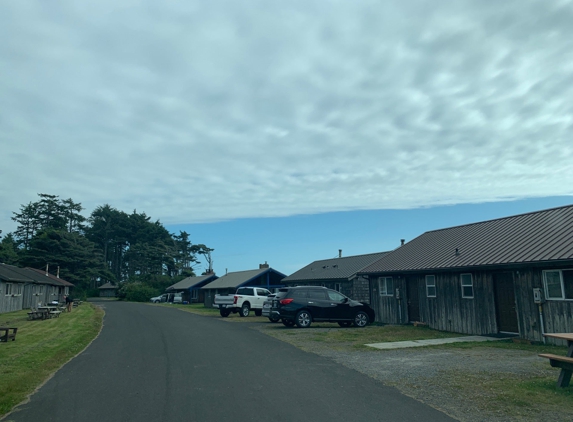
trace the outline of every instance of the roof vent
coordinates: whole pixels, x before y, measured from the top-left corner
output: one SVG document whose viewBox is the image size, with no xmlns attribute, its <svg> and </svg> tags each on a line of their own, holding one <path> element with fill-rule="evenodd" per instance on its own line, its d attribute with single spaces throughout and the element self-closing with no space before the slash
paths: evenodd
<svg viewBox="0 0 573 422">
<path fill-rule="evenodd" d="M 266 260 L 264 264 L 259 264 L 259 269 L 265 269 L 269 268 L 269 265 Z"/>
<path fill-rule="evenodd" d="M 455 250 L 455 256 L 459 256 L 460 254 L 459 250 L 457 247 Z"/>
<path fill-rule="evenodd" d="M 401 239 L 400 242 L 401 240 L 401 245 L 402 247 L 405 243 L 405 239 Z"/>
<path fill-rule="evenodd" d="M 343 257 L 342 256 L 342 249 L 339 249 L 339 258 Z"/>
</svg>

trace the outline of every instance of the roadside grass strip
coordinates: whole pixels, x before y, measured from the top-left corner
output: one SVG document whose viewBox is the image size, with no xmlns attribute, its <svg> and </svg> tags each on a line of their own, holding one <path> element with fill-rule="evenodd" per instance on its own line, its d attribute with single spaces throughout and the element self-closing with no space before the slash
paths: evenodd
<svg viewBox="0 0 573 422">
<path fill-rule="evenodd" d="M 5 343 L 0 343 L 0 417 L 8 412 L 15 406 L 26 399 L 31 393 L 51 376 L 54 372 L 84 349 L 99 333 L 102 323 L 104 313 L 102 309 L 85 302 L 80 306 L 74 308 L 71 313 L 63 312 L 59 318 L 27 321 L 27 310 L 0 314 L 0 326 L 11 326 L 18 327 L 16 340 Z"/>
</svg>

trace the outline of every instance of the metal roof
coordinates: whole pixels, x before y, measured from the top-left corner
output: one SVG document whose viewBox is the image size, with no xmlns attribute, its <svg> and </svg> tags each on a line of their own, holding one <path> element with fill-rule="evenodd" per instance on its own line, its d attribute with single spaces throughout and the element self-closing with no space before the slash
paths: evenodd
<svg viewBox="0 0 573 422">
<path fill-rule="evenodd" d="M 204 283 L 210 279 L 216 280 L 218 277 L 214 274 L 207 274 L 207 275 L 188 277 L 168 287 L 166 290 L 183 290 L 188 289 L 202 283 Z"/>
<path fill-rule="evenodd" d="M 31 282 L 32 280 L 24 275 L 17 271 L 18 268 L 7 264 L 1 263 L 0 266 L 0 280 L 7 282 Z"/>
<path fill-rule="evenodd" d="M 50 283 L 45 279 L 41 277 L 46 277 L 50 280 L 51 284 L 59 284 L 70 287 L 75 287 L 73 284 L 61 278 L 55 276 L 49 273 L 47 273 L 43 270 L 36 269 L 28 267 L 22 270 L 31 271 L 36 274 L 31 275 L 31 277 L 34 277 L 37 281 L 45 283 Z"/>
<path fill-rule="evenodd" d="M 375 273 L 443 269 L 545 262 L 554 262 L 573 259 L 573 205 L 459 226 L 427 232 L 398 248 L 371 265 L 363 269 L 360 273 Z"/>
<path fill-rule="evenodd" d="M 377 261 L 390 252 L 381 252 L 376 253 L 335 258 L 315 261 L 285 278 L 282 282 L 288 282 L 306 280 L 331 280 L 338 279 L 347 280 L 355 276 L 357 272 Z"/>
<path fill-rule="evenodd" d="M 262 275 L 267 272 L 274 272 L 285 278 L 285 275 L 271 268 L 261 268 L 261 269 L 241 271 L 237 272 L 230 272 L 205 286 L 201 289 L 215 289 L 236 288 Z"/>
</svg>

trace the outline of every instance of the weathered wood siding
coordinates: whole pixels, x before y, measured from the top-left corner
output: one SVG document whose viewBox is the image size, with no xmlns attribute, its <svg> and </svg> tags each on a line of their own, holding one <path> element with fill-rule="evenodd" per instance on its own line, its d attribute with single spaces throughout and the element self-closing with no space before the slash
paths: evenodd
<svg viewBox="0 0 573 422">
<path fill-rule="evenodd" d="M 22 310 L 23 294 L 17 295 L 6 295 L 6 283 L 0 280 L 0 313 L 4 313 L 17 311 Z M 9 283 L 12 284 L 19 284 L 14 282 Z"/>
<path fill-rule="evenodd" d="M 494 275 L 502 271 L 489 271 L 431 272 L 407 276 L 418 278 L 418 293 L 420 308 L 420 319 L 434 329 L 477 335 L 491 334 L 499 332 L 494 289 Z M 542 331 L 538 305 L 534 303 L 533 288 L 539 288 L 544 292 L 543 270 L 548 268 L 523 267 L 519 270 L 511 271 L 514 287 L 516 312 L 520 337 L 539 342 L 543 341 L 542 333 L 573 332 L 573 300 L 548 300 L 542 305 L 544 324 Z M 398 300 L 395 296 L 380 296 L 378 290 L 378 277 L 372 277 L 370 283 L 372 306 L 376 312 L 376 322 L 398 324 L 408 322 L 405 276 L 392 274 L 395 289 L 400 289 L 402 298 Z M 460 277 L 461 273 L 472 273 L 474 298 L 462 298 Z M 436 297 L 427 297 L 425 279 L 426 274 L 436 276 Z M 564 345 L 564 341 L 547 338 L 548 343 Z M 571 265 L 557 269 L 572 269 Z"/>
<path fill-rule="evenodd" d="M 425 275 L 419 275 L 420 316 L 431 328 L 446 331 L 480 335 L 498 332 L 497 326 L 492 277 L 491 273 L 483 272 L 472 272 L 474 298 L 463 298 L 460 279 L 461 273 L 434 273 L 436 280 L 436 297 L 427 297 L 425 279 Z"/>
<path fill-rule="evenodd" d="M 534 303 L 533 294 L 533 288 L 539 288 L 544 292 L 543 273 L 543 269 L 535 268 L 528 268 L 514 272 L 514 278 L 516 294 L 516 300 L 518 311 L 518 318 L 520 329 L 520 335 L 524 338 L 535 341 L 543 341 L 541 322 L 541 318 L 539 314 L 539 306 Z M 547 300 L 542 306 L 544 325 L 543 333 L 573 332 L 573 300 Z M 553 344 L 565 345 L 565 341 L 547 338 L 547 342 Z M 571 267 L 561 267 L 558 269 L 571 269 Z"/>
</svg>

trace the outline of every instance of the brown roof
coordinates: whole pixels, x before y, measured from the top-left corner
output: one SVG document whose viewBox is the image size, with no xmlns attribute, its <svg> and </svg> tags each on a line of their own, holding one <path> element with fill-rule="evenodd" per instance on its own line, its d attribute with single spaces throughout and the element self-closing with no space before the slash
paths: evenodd
<svg viewBox="0 0 573 422">
<path fill-rule="evenodd" d="M 32 271 L 50 279 L 52 281 L 58 283 L 60 283 L 65 286 L 71 287 L 75 287 L 73 284 L 61 278 L 55 276 L 42 270 L 30 268 L 28 266 L 26 269 Z"/>
<path fill-rule="evenodd" d="M 460 268 L 544 262 L 557 262 L 565 260 L 573 260 L 573 205 L 567 206 L 433 231 L 427 232 L 398 248 L 371 265 L 363 269 L 360 273 L 375 273 Z"/>
</svg>

